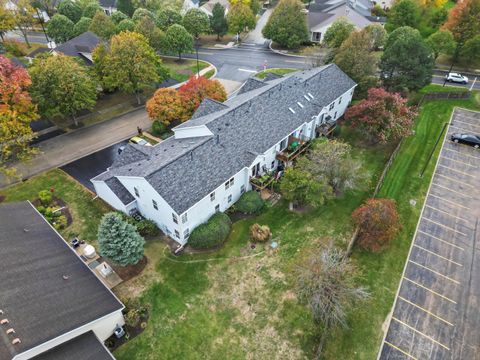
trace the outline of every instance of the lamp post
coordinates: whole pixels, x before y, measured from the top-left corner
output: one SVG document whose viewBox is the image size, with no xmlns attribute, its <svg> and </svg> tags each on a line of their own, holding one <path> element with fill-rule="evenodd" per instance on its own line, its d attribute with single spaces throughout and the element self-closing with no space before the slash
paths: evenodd
<svg viewBox="0 0 480 360">
<path fill-rule="evenodd" d="M 459 44 L 457 43 L 454 54 L 452 61 L 452 63 L 448 72 L 447 75 L 444 80 L 443 87 L 445 87 L 447 80 L 448 75 L 450 74 L 457 59 L 459 52 Z"/>
<path fill-rule="evenodd" d="M 43 14 L 40 14 L 38 8 L 35 8 L 39 21 L 39 22 L 41 26 L 47 42 L 47 45 L 50 41 L 46 33 L 46 31 L 44 27 L 44 19 Z"/>
<path fill-rule="evenodd" d="M 198 57 L 199 41 L 197 36 L 195 39 L 194 45 L 196 52 L 196 57 L 197 73 L 197 78 L 199 78 L 199 55 Z"/>
</svg>

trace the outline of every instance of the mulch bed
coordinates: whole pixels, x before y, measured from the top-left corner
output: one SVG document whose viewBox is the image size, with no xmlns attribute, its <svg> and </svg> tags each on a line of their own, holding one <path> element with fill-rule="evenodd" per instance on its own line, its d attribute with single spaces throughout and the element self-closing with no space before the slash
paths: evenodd
<svg viewBox="0 0 480 360">
<path fill-rule="evenodd" d="M 65 216 L 67 220 L 67 224 L 66 227 L 68 227 L 72 222 L 73 221 L 72 216 L 68 208 L 68 204 L 66 202 L 59 198 L 55 196 L 53 196 L 52 200 L 52 204 L 48 207 L 57 208 L 63 208 L 63 209 L 59 211 Z M 32 203 L 35 207 L 36 208 L 37 208 L 42 205 L 40 201 L 40 199 L 36 198 Z"/>
<path fill-rule="evenodd" d="M 149 314 L 147 310 L 144 315 L 140 317 L 140 321 L 133 327 L 126 324 L 124 325 L 124 329 L 126 333 L 123 337 L 119 339 L 114 335 L 113 335 L 106 340 L 105 343 L 109 350 L 113 352 L 122 345 L 127 342 L 139 335 L 145 330 L 147 322 L 149 318 Z"/>
<path fill-rule="evenodd" d="M 254 218 L 258 214 L 248 214 L 237 211 L 235 211 L 231 213 L 228 213 L 229 218 L 231 219 L 232 223 L 234 223 L 241 220 Z"/>
<path fill-rule="evenodd" d="M 125 266 L 125 267 L 113 264 L 109 260 L 104 258 L 98 259 L 99 263 L 105 260 L 120 277 L 123 281 L 127 281 L 139 275 L 143 270 L 146 266 L 148 262 L 147 257 L 144 256 L 137 264 L 133 265 Z"/>
</svg>

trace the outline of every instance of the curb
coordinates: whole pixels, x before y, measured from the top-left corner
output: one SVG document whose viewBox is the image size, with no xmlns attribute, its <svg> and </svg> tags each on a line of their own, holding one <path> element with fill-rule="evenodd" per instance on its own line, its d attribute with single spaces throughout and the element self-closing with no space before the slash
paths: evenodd
<svg viewBox="0 0 480 360">
<path fill-rule="evenodd" d="M 290 57 L 303 58 L 304 60 L 308 56 L 296 55 L 285 53 L 281 51 L 274 49 L 273 49 L 272 45 L 273 41 L 270 41 L 269 44 L 269 49 L 273 52 L 277 54 Z"/>
</svg>

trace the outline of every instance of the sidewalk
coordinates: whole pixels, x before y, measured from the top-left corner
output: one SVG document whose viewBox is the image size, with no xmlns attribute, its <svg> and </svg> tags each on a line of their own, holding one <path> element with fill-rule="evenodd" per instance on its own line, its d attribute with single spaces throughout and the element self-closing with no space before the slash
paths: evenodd
<svg viewBox="0 0 480 360">
<path fill-rule="evenodd" d="M 243 43 L 260 45 L 264 45 L 267 40 L 263 37 L 262 32 L 262 31 L 266 24 L 273 10 L 273 8 L 268 8 L 263 14 L 258 21 L 255 28 L 250 32 L 248 34 L 243 40 Z"/>
</svg>

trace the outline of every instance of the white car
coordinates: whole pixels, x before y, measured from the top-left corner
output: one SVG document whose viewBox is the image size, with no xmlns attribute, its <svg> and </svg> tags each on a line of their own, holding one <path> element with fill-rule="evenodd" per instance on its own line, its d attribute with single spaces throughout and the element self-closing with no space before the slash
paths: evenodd
<svg viewBox="0 0 480 360">
<path fill-rule="evenodd" d="M 449 73 L 449 74 L 445 76 L 446 81 L 451 82 L 466 84 L 469 82 L 468 77 L 462 75 L 457 73 Z"/>
</svg>

